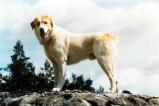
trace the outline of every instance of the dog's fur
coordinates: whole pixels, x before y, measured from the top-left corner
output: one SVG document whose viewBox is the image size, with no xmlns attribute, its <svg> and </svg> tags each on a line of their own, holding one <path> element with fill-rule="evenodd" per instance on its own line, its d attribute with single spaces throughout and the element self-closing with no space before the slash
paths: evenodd
<svg viewBox="0 0 159 106">
<path fill-rule="evenodd" d="M 46 54 L 52 63 L 54 67 L 55 75 L 55 86 L 53 90 L 56 91 L 54 90 L 58 91 L 61 90 L 64 84 L 65 80 L 66 69 L 66 65 L 69 65 L 77 63 L 81 61 L 81 60 L 88 59 L 92 60 L 96 59 L 103 70 L 108 77 L 110 81 L 110 90 L 113 94 L 118 92 L 118 85 L 114 75 L 114 58 L 116 54 L 116 50 L 115 46 L 116 38 L 110 34 L 108 33 L 101 33 L 95 34 L 97 33 L 89 34 L 77 34 L 71 33 L 56 26 L 52 19 L 48 16 L 39 16 L 41 17 L 37 17 L 31 22 L 31 26 L 33 30 L 34 29 L 35 34 L 39 41 L 43 46 Z"/>
</svg>

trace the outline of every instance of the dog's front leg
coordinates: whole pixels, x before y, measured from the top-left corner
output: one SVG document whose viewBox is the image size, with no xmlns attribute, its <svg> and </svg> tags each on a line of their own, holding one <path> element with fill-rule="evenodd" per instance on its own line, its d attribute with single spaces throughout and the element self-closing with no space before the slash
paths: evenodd
<svg viewBox="0 0 159 106">
<path fill-rule="evenodd" d="M 63 58 L 58 65 L 59 73 L 58 77 L 59 79 L 58 85 L 57 85 L 61 90 L 65 82 L 66 74 L 66 62 Z"/>
<path fill-rule="evenodd" d="M 58 80 L 58 72 L 59 74 L 58 68 L 58 64 L 56 62 L 52 61 L 53 66 L 54 70 L 54 88 L 57 88 Z"/>
<path fill-rule="evenodd" d="M 58 82 L 57 80 L 57 87 L 56 85 L 53 89 L 53 91 L 58 91 L 62 90 L 62 88 L 65 82 L 66 72 L 66 61 L 64 59 L 60 59 L 60 61 L 58 62 L 58 76 L 56 76 L 57 74 L 55 75 L 56 77 L 55 78 L 57 77 Z"/>
</svg>

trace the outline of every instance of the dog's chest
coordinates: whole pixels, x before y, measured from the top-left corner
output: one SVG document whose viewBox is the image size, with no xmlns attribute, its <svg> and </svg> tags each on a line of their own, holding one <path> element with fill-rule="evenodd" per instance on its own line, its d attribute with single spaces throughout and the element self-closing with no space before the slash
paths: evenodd
<svg viewBox="0 0 159 106">
<path fill-rule="evenodd" d="M 47 57 L 52 61 L 56 61 L 57 62 L 59 57 L 59 53 L 61 49 L 60 47 L 55 47 L 55 44 L 54 46 L 52 45 L 48 45 L 44 47 L 45 52 Z"/>
</svg>

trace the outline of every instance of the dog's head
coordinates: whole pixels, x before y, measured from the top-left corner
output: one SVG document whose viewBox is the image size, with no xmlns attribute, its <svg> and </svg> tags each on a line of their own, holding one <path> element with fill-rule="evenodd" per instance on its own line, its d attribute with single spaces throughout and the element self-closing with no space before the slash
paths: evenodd
<svg viewBox="0 0 159 106">
<path fill-rule="evenodd" d="M 31 22 L 31 26 L 33 30 L 34 29 L 35 34 L 41 44 L 43 44 L 46 38 L 47 39 L 48 38 L 52 31 L 53 27 L 53 23 L 52 19 L 48 16 L 39 16 L 41 17 L 37 17 Z"/>
</svg>

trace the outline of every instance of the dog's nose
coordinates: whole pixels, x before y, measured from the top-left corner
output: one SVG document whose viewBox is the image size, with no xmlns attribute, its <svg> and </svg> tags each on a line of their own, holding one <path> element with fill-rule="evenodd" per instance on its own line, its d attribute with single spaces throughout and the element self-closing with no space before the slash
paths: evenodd
<svg viewBox="0 0 159 106">
<path fill-rule="evenodd" d="M 46 34 L 45 33 L 43 28 L 40 28 L 40 34 L 42 35 Z"/>
</svg>

